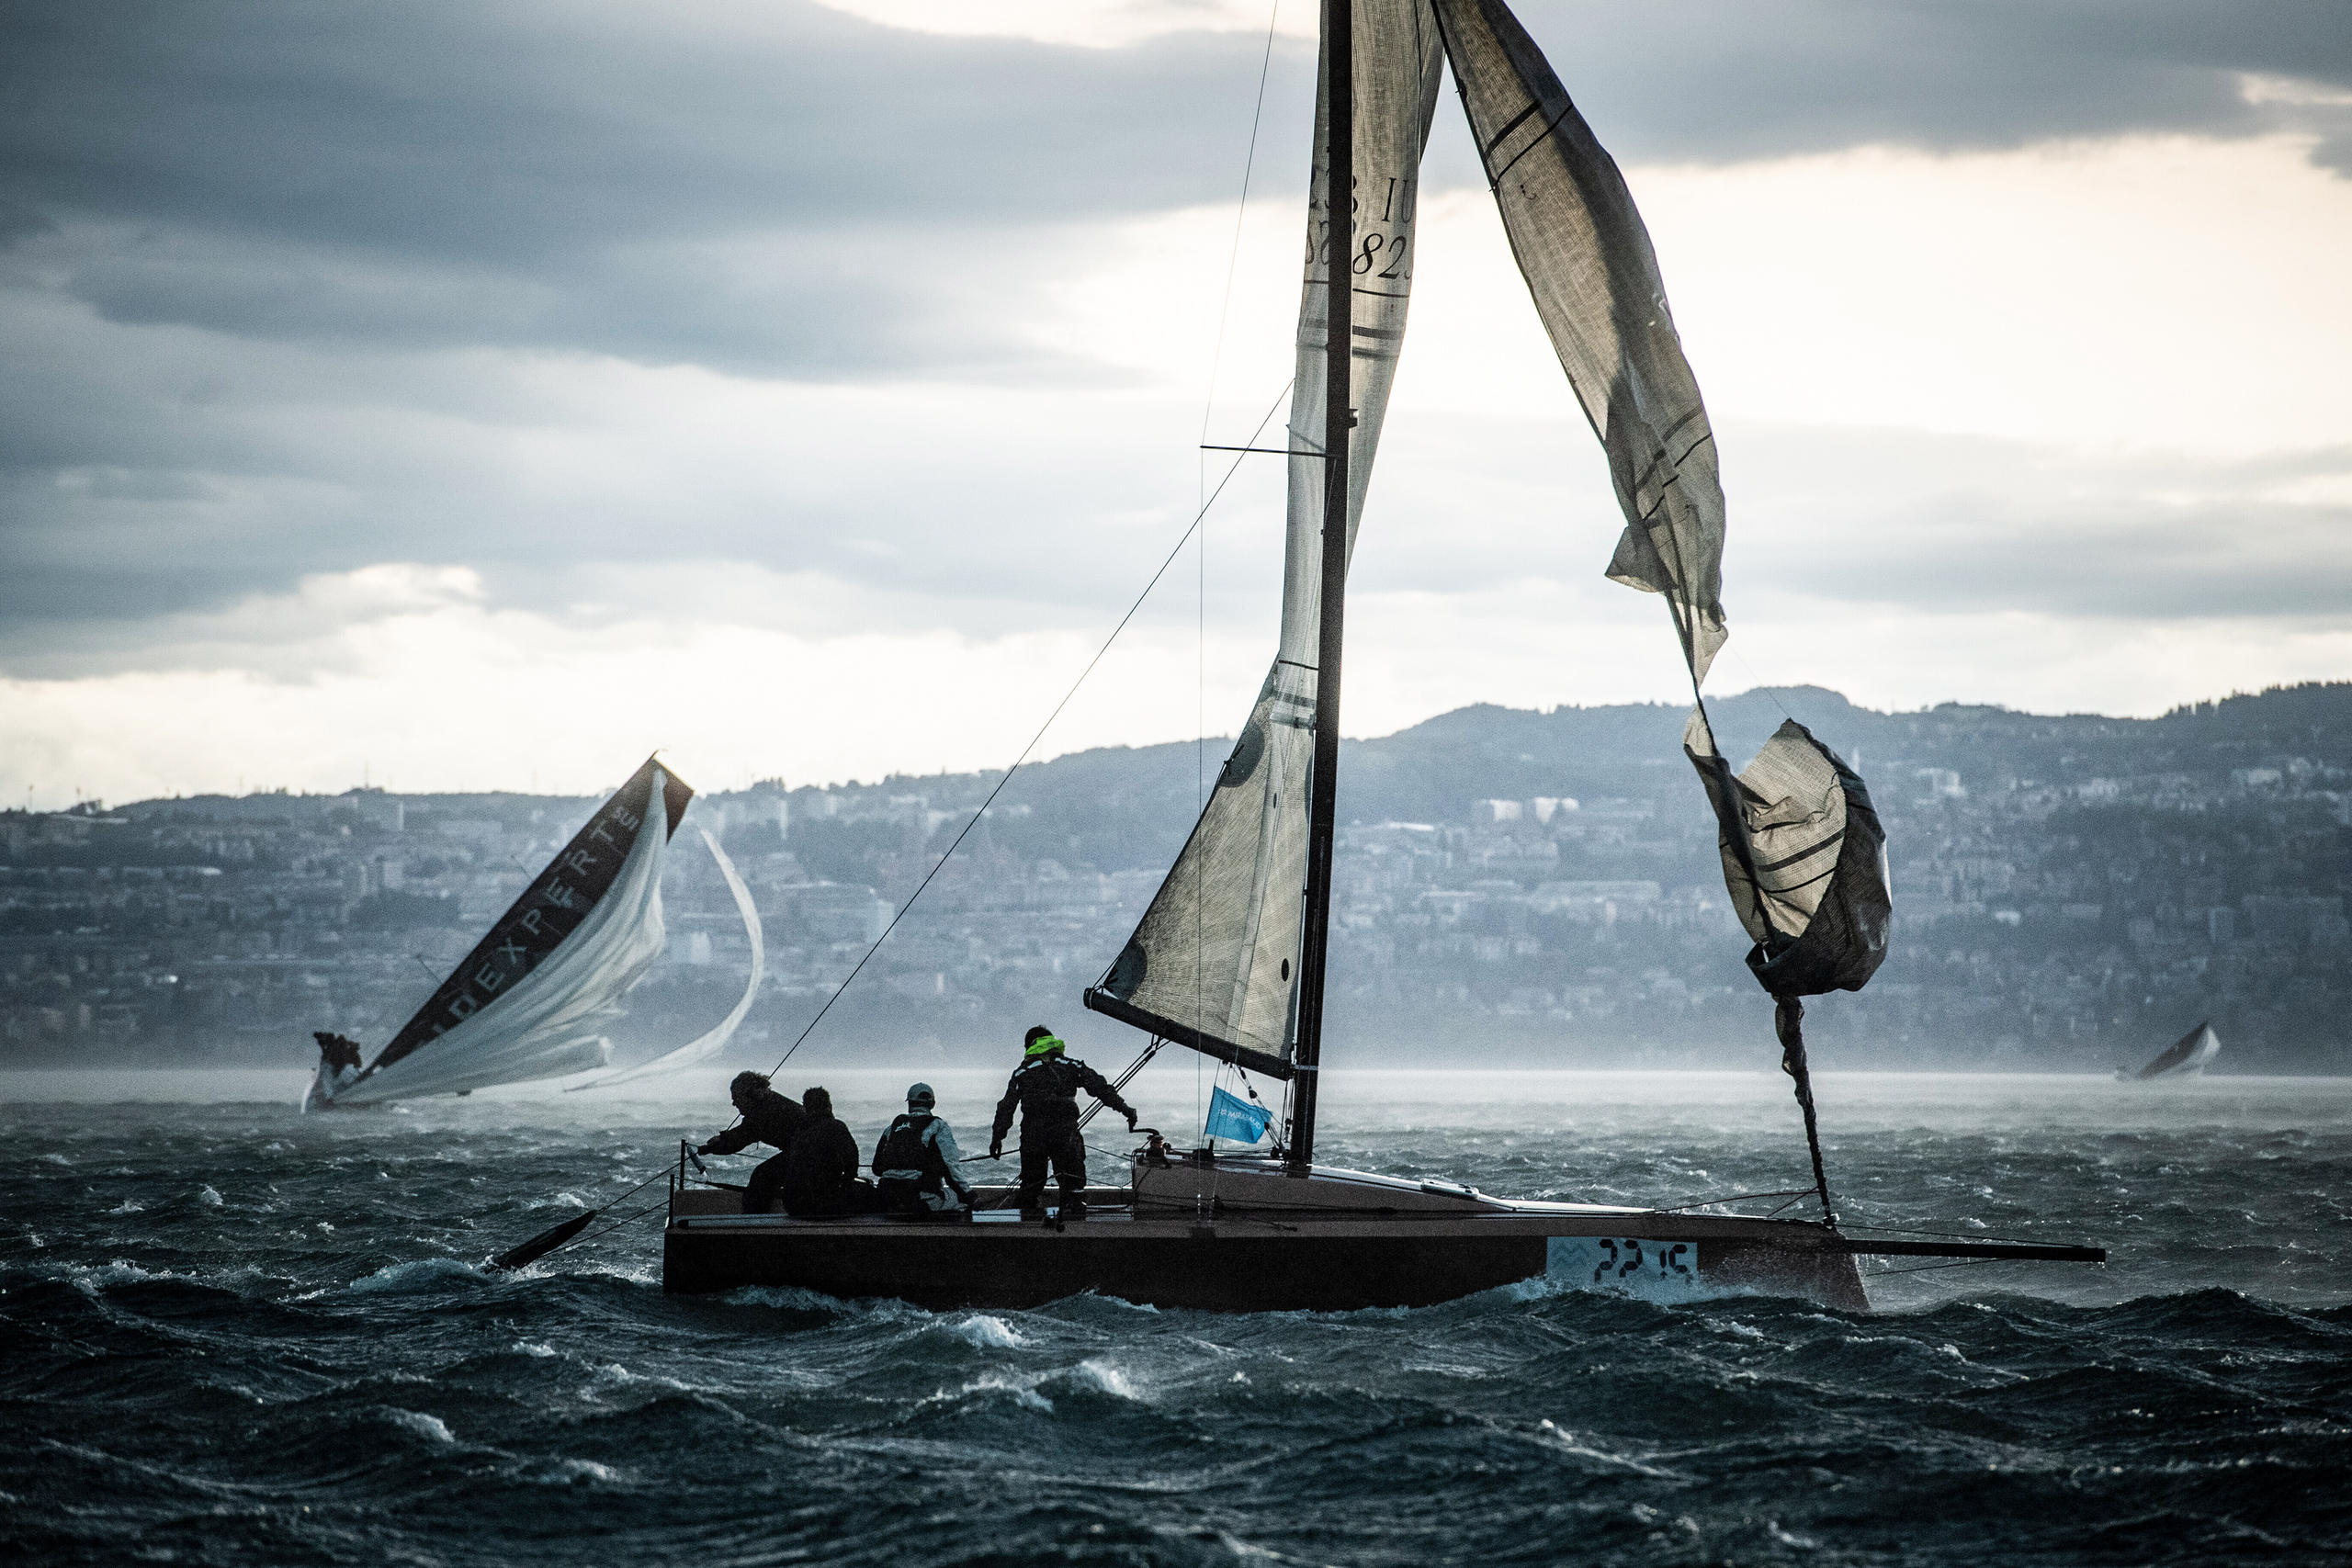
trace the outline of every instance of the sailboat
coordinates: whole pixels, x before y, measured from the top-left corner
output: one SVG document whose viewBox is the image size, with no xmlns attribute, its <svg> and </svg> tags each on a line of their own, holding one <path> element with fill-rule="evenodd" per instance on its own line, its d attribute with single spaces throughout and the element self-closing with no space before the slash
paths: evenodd
<svg viewBox="0 0 2352 1568">
<path fill-rule="evenodd" d="M 1804 997 L 1862 986 L 1883 957 L 1891 921 L 1881 828 L 1860 777 L 1793 722 L 1736 775 L 1716 750 L 1699 687 L 1726 633 L 1718 594 L 1724 513 L 1711 429 L 1673 324 L 1651 243 L 1624 182 L 1535 45 L 1501 0 L 1324 0 L 1314 169 L 1287 445 L 1288 524 L 1280 638 L 1273 660 L 1195 827 L 1139 924 L 1082 1001 L 1150 1039 L 1131 1075 L 1170 1043 L 1285 1088 L 1283 1115 L 1219 1089 L 1210 1128 L 1266 1147 L 1174 1149 L 1155 1134 L 1132 1156 L 1126 1190 L 1088 1192 L 1084 1224 L 1032 1223 L 986 1201 L 969 1224 L 924 1224 L 884 1216 L 814 1219 L 741 1213 L 739 1194 L 674 1169 L 662 1257 L 665 1287 L 686 1292 L 775 1284 L 942 1307 L 1034 1305 L 1085 1290 L 1160 1306 L 1263 1311 L 1419 1305 L 1535 1278 L 1679 1299 L 1727 1289 L 1790 1293 L 1859 1311 L 1869 1304 L 1856 1260 L 1865 1255 L 2099 1261 L 2097 1248 L 1851 1236 L 1838 1227 L 1820 1151 L 1801 1022 Z M 1754 944 L 1747 962 L 1769 993 L 1813 1154 L 1819 1217 L 1785 1218 L 1506 1199 L 1464 1186 L 1335 1168 L 1317 1163 L 1347 570 L 1403 344 L 1415 262 L 1419 165 L 1449 64 L 1522 276 L 1609 464 L 1627 525 L 1608 575 L 1665 599 L 1691 677 L 1695 705 L 1683 741 L 1718 821 L 1726 884 Z"/>
<path fill-rule="evenodd" d="M 2208 1021 L 2203 1021 L 2136 1069 L 2120 1070 L 2116 1076 L 2120 1080 L 2133 1081 L 2199 1077 L 2221 1049 L 2219 1038 Z"/>
<path fill-rule="evenodd" d="M 626 993 L 660 954 L 666 941 L 660 887 L 669 846 L 695 792 L 650 757 L 593 815 L 371 1061 L 362 1063 L 356 1043 L 321 1033 L 322 1061 L 303 1099 L 305 1111 L 371 1106 L 424 1096 L 465 1094 L 481 1088 L 594 1072 L 611 1066 L 612 1047 L 604 1032 Z M 597 1083 L 683 1065 L 722 1048 L 748 1010 L 761 977 L 761 934 L 750 895 L 715 839 L 703 835 L 744 918 L 752 950 L 751 985 L 721 1027 L 653 1062 L 614 1071 Z"/>
</svg>

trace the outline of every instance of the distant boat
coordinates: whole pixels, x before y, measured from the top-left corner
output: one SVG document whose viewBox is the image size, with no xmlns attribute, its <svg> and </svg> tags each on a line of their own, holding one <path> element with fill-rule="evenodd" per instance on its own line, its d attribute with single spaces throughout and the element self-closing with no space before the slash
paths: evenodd
<svg viewBox="0 0 2352 1568">
<path fill-rule="evenodd" d="M 650 758 L 605 802 L 369 1064 L 361 1066 L 356 1043 L 322 1033 L 322 1058 L 304 1100 L 304 1110 L 359 1106 L 590 1072 L 610 1066 L 611 1045 L 602 1030 L 619 1011 L 622 997 L 661 954 L 666 939 L 660 888 L 668 846 L 695 792 Z M 743 914 L 752 946 L 752 987 L 756 988 L 762 965 L 760 931 L 746 890 L 718 844 L 704 835 Z M 750 991 L 718 1030 L 644 1067 L 680 1066 L 723 1047 L 748 1008 Z"/>
<path fill-rule="evenodd" d="M 2210 1022 L 2201 1021 L 2182 1037 L 2136 1070 L 2119 1071 L 2117 1078 L 2128 1081 L 2199 1077 L 2219 1051 L 2221 1043 Z"/>
</svg>

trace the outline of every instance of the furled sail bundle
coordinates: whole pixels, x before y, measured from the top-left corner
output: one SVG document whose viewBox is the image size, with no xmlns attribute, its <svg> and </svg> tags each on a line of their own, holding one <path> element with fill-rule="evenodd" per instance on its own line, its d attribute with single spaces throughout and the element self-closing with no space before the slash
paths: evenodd
<svg viewBox="0 0 2352 1568">
<path fill-rule="evenodd" d="M 694 791 L 650 759 L 598 809 L 364 1071 L 329 1077 L 323 1066 L 311 1098 L 323 1105 L 362 1105 L 578 1073 L 605 1066 L 611 1047 L 601 1032 L 624 994 L 662 952 L 664 934 L 660 886 L 666 849 Z"/>
<path fill-rule="evenodd" d="M 1569 381 L 1605 450 L 1626 525 L 1607 571 L 1611 579 L 1665 597 L 1689 668 L 1695 702 L 1684 741 L 1717 818 L 1727 889 L 1754 944 L 1748 964 L 1776 1002 L 1776 1027 L 1804 1114 L 1824 1213 L 1834 1219 L 1822 1165 L 1801 1026 L 1803 996 L 1861 987 L 1885 956 L 1891 917 L 1882 830 L 1860 777 L 1794 721 L 1783 726 L 1747 771 L 1736 776 L 1715 744 L 1699 691 L 1727 634 L 1719 593 L 1725 512 L 1713 434 L 1672 319 L 1653 245 L 1620 170 L 1587 125 L 1537 46 L 1501 0 L 1432 0 L 1453 70 L 1515 256 Z"/>
<path fill-rule="evenodd" d="M 1317 98 L 1317 128 L 1290 418 L 1286 550 L 1281 636 L 1277 656 L 1192 835 L 1126 946 L 1085 998 L 1089 1008 L 1256 1071 L 1289 1077 L 1292 1016 L 1301 951 L 1309 773 L 1315 717 L 1326 465 L 1321 456 L 1327 405 L 1324 373 L 1330 314 L 1327 279 L 1330 183 L 1322 152 L 1329 121 L 1328 40 Z M 1436 99 L 1442 52 L 1427 0 L 1361 0 L 1353 7 L 1353 186 L 1351 405 L 1357 416 L 1348 452 L 1348 540 L 1351 551 L 1404 337 L 1415 253 L 1419 168 Z"/>
</svg>

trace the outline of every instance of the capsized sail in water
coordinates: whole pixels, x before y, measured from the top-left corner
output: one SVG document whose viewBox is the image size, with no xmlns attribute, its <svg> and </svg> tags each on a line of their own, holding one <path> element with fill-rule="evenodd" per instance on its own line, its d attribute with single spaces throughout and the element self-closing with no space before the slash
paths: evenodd
<svg viewBox="0 0 2352 1568">
<path fill-rule="evenodd" d="M 349 1051 L 322 1061 L 304 1105 L 358 1106 L 592 1071 L 609 1065 L 611 1047 L 602 1030 L 618 1013 L 621 998 L 662 953 L 665 937 L 660 886 L 668 845 L 695 792 L 673 773 L 650 759 L 603 804 L 369 1065 L 354 1066 Z M 761 954 L 756 916 L 749 916 L 755 987 Z M 740 908 L 749 904 L 740 882 L 719 855 Z M 729 1035 L 746 1009 L 740 1004 L 721 1028 Z"/>
<path fill-rule="evenodd" d="M 2209 1021 L 2202 1021 L 2136 1070 L 2119 1071 L 2118 1078 L 2133 1081 L 2199 1076 L 2219 1051 L 2221 1043 Z"/>
</svg>

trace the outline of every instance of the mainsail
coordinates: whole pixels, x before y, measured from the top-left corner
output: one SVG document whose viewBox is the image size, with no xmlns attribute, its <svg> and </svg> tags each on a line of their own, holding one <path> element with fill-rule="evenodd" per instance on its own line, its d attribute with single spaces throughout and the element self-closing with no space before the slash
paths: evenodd
<svg viewBox="0 0 2352 1568">
<path fill-rule="evenodd" d="M 605 1066 L 610 1048 L 600 1031 L 628 987 L 660 954 L 664 939 L 660 885 L 666 847 L 694 792 L 650 758 L 597 811 L 362 1073 L 322 1096 L 337 1104 L 366 1104 L 571 1074 Z"/>
<path fill-rule="evenodd" d="M 1288 435 L 1290 458 L 1283 604 L 1279 651 L 1193 834 L 1125 949 L 1085 998 L 1088 1007 L 1210 1055 L 1277 1077 L 1289 1077 L 1293 999 L 1299 970 L 1322 562 L 1321 537 L 1327 466 L 1321 456 L 1327 401 L 1323 369 L 1329 337 L 1329 168 L 1322 153 L 1329 123 L 1328 39 L 1317 100 L 1316 149 Z M 1404 336 L 1413 265 L 1419 169 L 1437 94 L 1442 53 L 1427 0 L 1360 0 L 1353 7 L 1352 292 L 1350 400 L 1357 418 L 1349 450 L 1348 536 L 1351 556 Z"/>
</svg>

